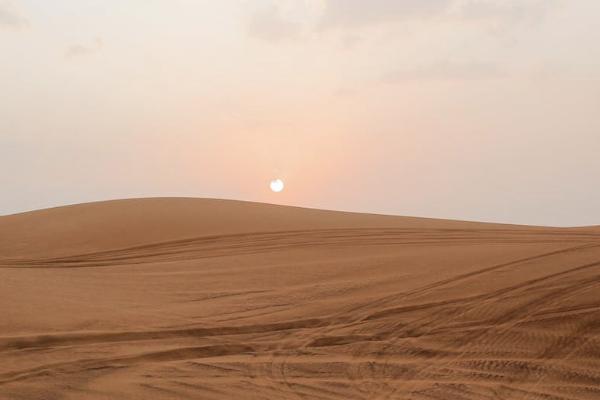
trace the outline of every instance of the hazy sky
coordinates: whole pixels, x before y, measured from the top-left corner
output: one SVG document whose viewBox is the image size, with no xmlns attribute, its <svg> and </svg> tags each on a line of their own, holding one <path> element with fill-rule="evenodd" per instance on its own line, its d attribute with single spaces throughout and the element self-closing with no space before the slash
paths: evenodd
<svg viewBox="0 0 600 400">
<path fill-rule="evenodd" d="M 0 214 L 101 199 L 149 196 L 220 197 L 327 208 L 422 216 L 552 225 L 600 225 L 600 1 L 596 0 L 209 0 L 0 0 Z M 280 194 L 271 193 L 267 183 L 277 176 L 284 180 L 287 188 Z"/>
</svg>

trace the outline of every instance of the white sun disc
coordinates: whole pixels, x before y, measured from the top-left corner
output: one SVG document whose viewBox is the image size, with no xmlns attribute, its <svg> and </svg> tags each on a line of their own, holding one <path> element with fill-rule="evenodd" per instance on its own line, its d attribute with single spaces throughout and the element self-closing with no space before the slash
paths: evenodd
<svg viewBox="0 0 600 400">
<path fill-rule="evenodd" d="M 284 182 L 280 179 L 275 179 L 270 182 L 270 187 L 273 192 L 281 192 L 284 188 Z"/>
</svg>

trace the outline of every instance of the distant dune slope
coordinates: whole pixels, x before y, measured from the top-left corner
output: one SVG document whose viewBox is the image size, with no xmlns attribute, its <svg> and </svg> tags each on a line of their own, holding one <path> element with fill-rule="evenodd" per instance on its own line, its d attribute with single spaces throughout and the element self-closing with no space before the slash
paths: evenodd
<svg viewBox="0 0 600 400">
<path fill-rule="evenodd" d="M 111 201 L 70 206 L 0 217 L 0 400 L 11 399 L 514 399 L 563 400 L 600 398 L 600 231 L 596 228 L 560 229 L 346 213 L 223 200 L 158 198 Z"/>
<path fill-rule="evenodd" d="M 229 200 L 182 198 L 149 198 L 106 201 L 60 207 L 0 217 L 0 255 L 6 256 L 25 257 L 38 254 L 43 256 L 98 251 L 197 237 L 227 234 L 319 229 L 382 227 L 413 228 L 445 228 L 474 226 L 492 226 L 496 225 L 456 221 L 339 212 Z"/>
</svg>

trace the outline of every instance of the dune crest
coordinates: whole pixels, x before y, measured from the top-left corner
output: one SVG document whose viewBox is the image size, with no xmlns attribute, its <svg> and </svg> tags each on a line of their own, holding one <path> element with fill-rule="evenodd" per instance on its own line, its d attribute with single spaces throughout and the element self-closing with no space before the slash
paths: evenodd
<svg viewBox="0 0 600 400">
<path fill-rule="evenodd" d="M 596 228 L 547 228 L 336 212 L 223 200 L 158 198 L 111 201 L 70 206 L 0 217 L 0 399 L 299 399 L 600 399 L 600 231 Z"/>
</svg>

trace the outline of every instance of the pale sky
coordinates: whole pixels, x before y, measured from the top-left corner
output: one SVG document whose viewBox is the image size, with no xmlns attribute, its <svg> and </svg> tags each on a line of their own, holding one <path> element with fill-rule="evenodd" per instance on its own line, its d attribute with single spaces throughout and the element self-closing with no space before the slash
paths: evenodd
<svg viewBox="0 0 600 400">
<path fill-rule="evenodd" d="M 0 0 L 0 215 L 72 203 L 118 198 L 157 196 L 216 197 L 365 212 L 559 226 L 600 224 L 600 0 L 125 0 Z M 285 180 L 285 191 L 272 194 L 268 182 L 276 177 Z"/>
</svg>

